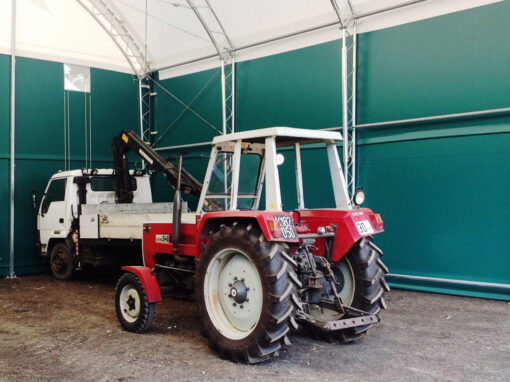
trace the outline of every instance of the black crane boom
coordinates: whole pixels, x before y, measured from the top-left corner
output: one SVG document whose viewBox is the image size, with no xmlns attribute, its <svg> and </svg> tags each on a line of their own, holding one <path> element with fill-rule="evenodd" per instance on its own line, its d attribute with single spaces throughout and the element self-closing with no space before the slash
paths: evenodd
<svg viewBox="0 0 510 382">
<path fill-rule="evenodd" d="M 156 171 L 163 173 L 170 184 L 176 186 L 178 177 L 178 167 L 163 158 L 131 130 L 123 130 L 120 134 L 114 137 L 112 141 L 112 150 L 115 167 L 116 195 L 117 202 L 122 203 L 131 203 L 133 199 L 133 191 L 131 187 L 127 157 L 127 153 L 131 151 L 138 155 Z M 181 187 L 185 194 L 192 194 L 199 197 L 202 189 L 202 184 L 195 179 L 187 170 L 181 168 Z"/>
</svg>

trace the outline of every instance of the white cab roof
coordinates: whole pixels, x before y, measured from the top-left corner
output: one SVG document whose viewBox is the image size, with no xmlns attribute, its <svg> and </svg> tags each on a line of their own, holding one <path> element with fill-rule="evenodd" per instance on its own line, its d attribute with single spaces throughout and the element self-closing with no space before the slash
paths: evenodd
<svg viewBox="0 0 510 382">
<path fill-rule="evenodd" d="M 56 173 L 50 178 L 56 178 L 71 177 L 80 176 L 84 174 L 84 170 L 82 169 L 76 169 L 72 170 L 64 171 L 58 170 L 60 171 Z M 94 174 L 90 174 L 93 170 L 91 169 L 86 169 L 85 172 L 86 174 L 91 175 L 113 175 L 114 170 L 112 169 L 93 169 L 98 172 Z M 135 174 L 134 173 L 134 170 L 129 170 L 131 175 Z"/>
<path fill-rule="evenodd" d="M 268 137 L 275 137 L 278 146 L 287 146 L 297 142 L 301 144 L 309 144 L 327 141 L 338 141 L 342 140 L 342 136 L 340 132 L 317 130 L 286 127 L 272 127 L 266 128 L 217 136 L 214 138 L 212 143 L 215 144 L 240 140 L 252 143 L 261 143 Z"/>
</svg>

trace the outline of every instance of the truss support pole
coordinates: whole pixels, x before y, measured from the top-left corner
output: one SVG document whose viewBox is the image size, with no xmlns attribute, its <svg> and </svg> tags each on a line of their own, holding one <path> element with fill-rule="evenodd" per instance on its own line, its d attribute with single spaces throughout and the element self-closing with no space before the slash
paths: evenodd
<svg viewBox="0 0 510 382">
<path fill-rule="evenodd" d="M 15 234 L 14 221 L 15 215 L 14 211 L 15 203 L 15 78 L 16 50 L 16 0 L 11 0 L 11 66 L 10 93 L 10 195 L 9 224 L 10 228 L 9 245 L 9 278 L 13 278 L 16 277 L 14 271 L 14 248 Z"/>
<path fill-rule="evenodd" d="M 356 133 L 355 129 L 356 119 L 356 48 L 357 40 L 356 22 L 355 19 L 351 35 L 346 27 L 342 29 L 342 50 L 341 54 L 342 82 L 342 111 L 343 133 L 343 155 L 344 175 L 347 187 L 348 193 L 351 198 L 354 194 L 356 186 Z"/>
<path fill-rule="evenodd" d="M 149 75 L 143 77 L 138 80 L 139 90 L 139 113 L 140 133 L 140 137 L 142 140 L 150 145 L 152 144 L 152 97 L 156 94 L 154 91 L 152 82 Z M 146 162 L 142 161 L 142 168 L 145 168 L 145 163 Z"/>
<path fill-rule="evenodd" d="M 224 135 L 227 133 L 226 122 L 226 93 L 225 72 L 225 63 L 223 59 L 221 62 L 221 80 L 222 102 L 222 132 Z"/>
<path fill-rule="evenodd" d="M 222 101 L 223 134 L 235 133 L 235 61 L 233 56 L 230 61 L 222 60 L 221 65 L 221 79 Z"/>
</svg>

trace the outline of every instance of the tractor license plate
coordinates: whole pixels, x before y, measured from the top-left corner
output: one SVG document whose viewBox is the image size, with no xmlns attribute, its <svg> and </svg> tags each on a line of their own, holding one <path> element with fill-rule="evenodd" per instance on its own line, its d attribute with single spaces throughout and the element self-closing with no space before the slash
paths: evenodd
<svg viewBox="0 0 510 382">
<path fill-rule="evenodd" d="M 356 227 L 360 235 L 366 235 L 374 233 L 374 231 L 369 221 L 367 220 L 362 220 L 364 221 L 355 222 Z"/>
</svg>

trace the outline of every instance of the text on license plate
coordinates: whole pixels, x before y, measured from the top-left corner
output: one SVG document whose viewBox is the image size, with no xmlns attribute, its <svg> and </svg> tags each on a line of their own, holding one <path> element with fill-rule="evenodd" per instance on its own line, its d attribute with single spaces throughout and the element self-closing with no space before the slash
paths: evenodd
<svg viewBox="0 0 510 382">
<path fill-rule="evenodd" d="M 374 233 L 374 231 L 369 221 L 367 220 L 362 220 L 364 221 L 355 222 L 356 227 L 360 235 L 365 235 Z"/>
</svg>

